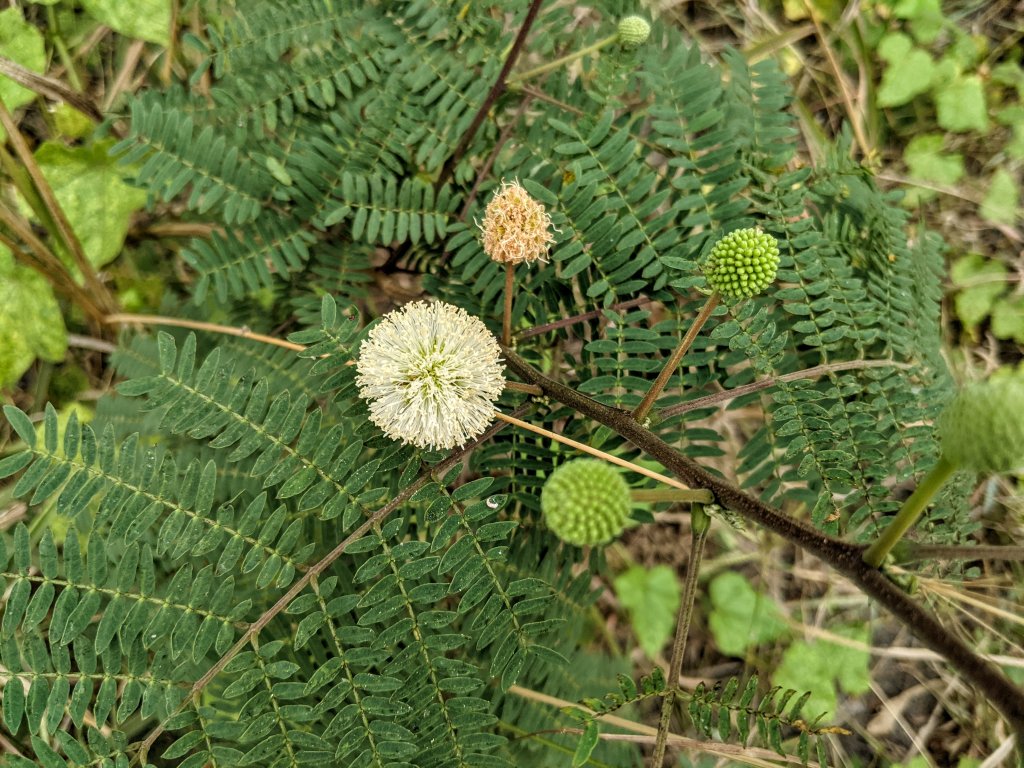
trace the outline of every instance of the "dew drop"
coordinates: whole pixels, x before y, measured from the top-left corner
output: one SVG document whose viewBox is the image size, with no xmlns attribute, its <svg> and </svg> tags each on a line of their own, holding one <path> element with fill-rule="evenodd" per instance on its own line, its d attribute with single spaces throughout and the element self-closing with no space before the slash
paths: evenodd
<svg viewBox="0 0 1024 768">
<path fill-rule="evenodd" d="M 496 510 L 501 508 L 504 504 L 506 500 L 506 495 L 494 495 L 486 499 L 486 505 L 488 508 Z"/>
</svg>

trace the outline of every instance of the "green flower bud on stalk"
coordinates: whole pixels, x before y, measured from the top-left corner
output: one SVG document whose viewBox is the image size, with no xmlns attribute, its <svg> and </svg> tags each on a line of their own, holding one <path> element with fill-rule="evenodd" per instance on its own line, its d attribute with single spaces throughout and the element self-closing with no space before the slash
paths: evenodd
<svg viewBox="0 0 1024 768">
<path fill-rule="evenodd" d="M 934 496 L 957 469 L 964 469 L 976 472 L 1005 472 L 1024 467 L 1024 380 L 1018 375 L 1011 374 L 968 385 L 945 408 L 937 423 L 941 446 L 940 458 L 880 536 L 865 552 L 863 560 L 876 568 L 919 517 Z"/>
<path fill-rule="evenodd" d="M 779 264 L 779 248 L 775 238 L 757 228 L 746 228 L 729 233 L 715 244 L 704 266 L 704 272 L 709 285 L 727 301 L 737 301 L 754 296 L 762 292 L 774 282 Z"/>
<path fill-rule="evenodd" d="M 621 45 L 628 48 L 634 48 L 640 46 L 648 40 L 651 30 L 650 23 L 642 17 L 633 15 L 622 18 L 618 25 L 618 39 Z"/>
<path fill-rule="evenodd" d="M 978 472 L 1005 472 L 1024 467 L 1024 379 L 1010 375 L 968 385 L 947 406 L 940 417 L 938 425 L 942 453 L 945 459 L 958 467 Z"/>
<path fill-rule="evenodd" d="M 563 541 L 578 546 L 603 544 L 611 541 L 623 531 L 630 516 L 631 499 L 628 485 L 619 472 L 611 465 L 598 459 L 575 459 L 558 467 L 547 480 L 541 493 L 541 508 L 548 527 Z"/>
</svg>

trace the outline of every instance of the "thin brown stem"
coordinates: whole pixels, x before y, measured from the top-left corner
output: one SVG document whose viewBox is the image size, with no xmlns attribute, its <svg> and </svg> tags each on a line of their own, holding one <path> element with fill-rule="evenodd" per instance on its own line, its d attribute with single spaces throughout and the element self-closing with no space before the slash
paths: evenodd
<svg viewBox="0 0 1024 768">
<path fill-rule="evenodd" d="M 318 562 L 308 569 L 273 605 L 251 624 L 242 636 L 229 650 L 194 683 L 189 693 L 170 716 L 178 713 L 206 687 L 228 664 L 241 651 L 316 578 L 342 555 L 351 544 L 363 536 L 372 528 L 382 522 L 405 503 L 414 493 L 433 479 L 441 478 L 463 460 L 472 450 L 498 433 L 506 425 L 498 423 L 493 425 L 479 437 L 466 446 L 455 451 L 446 459 L 431 469 L 423 473 L 385 505 L 368 516 L 365 521 Z M 141 765 L 146 765 L 148 752 L 165 729 L 166 719 L 152 730 L 141 744 L 136 758 Z M 525 406 L 517 412 L 524 413 L 530 408 Z"/>
<path fill-rule="evenodd" d="M 948 545 L 932 545 L 902 542 L 892 551 L 900 564 L 924 560 L 992 560 L 1008 562 L 1024 562 L 1024 546 L 1014 545 L 968 545 L 964 546 Z"/>
<path fill-rule="evenodd" d="M 95 303 L 109 313 L 117 308 L 117 303 L 105 285 L 100 281 L 86 255 L 80 241 L 71 226 L 19 129 L 5 105 L 0 100 L 0 122 L 8 135 L 7 139 L 10 143 L 28 175 L 35 190 L 45 207 L 45 211 L 36 211 L 43 219 L 44 215 L 52 219 L 56 232 L 50 232 L 62 241 L 82 275 L 87 289 L 92 293 Z"/>
<path fill-rule="evenodd" d="M 862 157 L 869 158 L 872 148 L 864 129 L 862 112 L 856 108 L 855 100 L 850 91 L 846 77 L 821 24 L 818 11 L 812 2 L 804 0 L 804 5 L 817 33 L 821 45 L 840 90 L 840 95 L 843 101 L 847 115 L 853 129 L 857 144 L 860 149 Z"/>
<path fill-rule="evenodd" d="M 505 389 L 508 390 L 521 392 L 537 396 L 543 396 L 543 390 L 537 386 L 513 381 L 505 381 Z"/>
<path fill-rule="evenodd" d="M 512 685 L 507 692 L 515 696 L 559 709 L 577 709 L 596 716 L 601 723 L 628 731 L 636 735 L 641 743 L 651 743 L 656 737 L 658 729 L 611 714 L 598 714 L 584 705 L 517 685 Z M 803 765 L 797 757 L 780 757 L 778 753 L 767 750 L 724 743 L 702 741 L 670 733 L 667 740 L 673 745 L 685 750 L 693 750 L 720 757 L 738 759 L 751 757 L 772 760 L 774 764 L 781 760 L 794 765 Z M 819 764 L 808 762 L 805 768 L 819 768 Z"/>
<path fill-rule="evenodd" d="M 522 340 L 576 324 L 601 317 L 604 311 L 609 310 L 616 311 L 633 308 L 654 300 L 646 297 L 641 297 L 618 303 L 604 309 L 594 310 L 523 330 L 517 334 L 517 339 Z"/>
<path fill-rule="evenodd" d="M 102 326 L 103 310 L 95 304 L 90 293 L 77 284 L 66 268 L 63 262 L 33 233 L 30 225 L 23 219 L 7 209 L 5 205 L 0 205 L 0 223 L 25 245 L 26 249 L 21 248 L 15 238 L 7 236 L 0 227 L 0 241 L 9 247 L 21 263 L 33 269 L 40 274 L 58 291 L 83 310 L 93 330 L 97 330 Z"/>
<path fill-rule="evenodd" d="M 792 518 L 728 481 L 714 475 L 636 422 L 630 414 L 601 404 L 546 376 L 507 348 L 504 352 L 507 365 L 523 380 L 541 386 L 549 397 L 610 428 L 660 463 L 681 480 L 694 487 L 711 490 L 718 504 L 771 531 L 818 558 L 845 576 L 863 592 L 892 613 L 924 645 L 939 654 L 1000 711 L 1017 732 L 1024 732 L 1024 692 L 999 669 L 960 639 L 958 635 L 889 579 L 885 574 L 862 561 L 864 547 L 822 533 L 805 521 Z"/>
<path fill-rule="evenodd" d="M 439 186 L 450 178 L 472 139 L 495 102 L 506 89 L 508 76 L 517 61 L 525 43 L 526 38 L 538 15 L 543 0 L 533 0 L 495 82 L 442 169 L 437 182 Z"/>
<path fill-rule="evenodd" d="M 896 360 L 853 360 L 815 366 L 807 369 L 764 379 L 698 398 L 661 410 L 659 415 L 664 419 L 712 406 L 729 401 L 741 396 L 773 387 L 780 383 L 813 378 L 831 373 L 852 370 L 886 367 L 907 370 L 914 366 Z"/>
<path fill-rule="evenodd" d="M 657 378 L 633 413 L 633 417 L 638 423 L 643 423 L 657 399 L 666 386 L 699 333 L 721 301 L 721 294 L 716 291 L 710 295 L 685 335 L 662 369 Z"/>
<path fill-rule="evenodd" d="M 295 351 L 304 351 L 306 346 L 263 334 L 253 332 L 247 328 L 229 326 L 213 323 L 161 316 L 125 313 L 109 314 L 103 318 L 103 322 L 110 324 L 128 324 L 137 323 L 145 325 L 160 325 L 185 328 L 250 339 L 258 342 L 277 346 Z"/>
<path fill-rule="evenodd" d="M 690 491 L 689 487 L 676 480 L 585 444 L 509 415 L 498 412 L 494 415 L 498 419 L 564 444 L 591 455 L 622 467 L 628 470 L 658 481 L 682 491 Z"/>
<path fill-rule="evenodd" d="M 503 328 L 502 335 L 502 343 L 506 346 L 511 345 L 511 326 L 514 286 L 514 264 L 508 263 L 505 267 L 504 300 Z"/>
<path fill-rule="evenodd" d="M 502 131 L 491 151 L 476 177 L 473 185 L 465 200 L 458 217 L 460 221 L 465 221 L 479 191 L 480 186 L 489 175 L 495 161 L 501 150 L 514 133 L 519 124 L 520 119 L 532 101 L 532 97 L 526 96 L 522 101 L 511 119 Z"/>
<path fill-rule="evenodd" d="M 672 714 L 679 691 L 679 683 L 692 616 L 700 567 L 710 526 L 710 521 L 702 504 L 694 503 L 691 509 L 691 553 L 688 565 L 683 596 L 679 607 L 671 657 L 667 679 L 668 689 L 663 699 L 658 731 L 652 763 L 657 768 L 663 765 L 666 747 L 666 741 L 669 734 Z"/>
<path fill-rule="evenodd" d="M 33 72 L 7 57 L 0 55 L 0 74 L 10 78 L 20 85 L 54 100 L 65 102 L 97 123 L 103 121 L 103 115 L 99 108 L 89 99 L 58 80 Z"/>
</svg>

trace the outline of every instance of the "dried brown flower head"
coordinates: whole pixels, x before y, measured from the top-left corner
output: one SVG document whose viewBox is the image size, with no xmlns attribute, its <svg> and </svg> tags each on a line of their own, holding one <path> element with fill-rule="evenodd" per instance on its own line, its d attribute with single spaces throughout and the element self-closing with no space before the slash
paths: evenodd
<svg viewBox="0 0 1024 768">
<path fill-rule="evenodd" d="M 486 209 L 481 227 L 484 252 L 495 261 L 507 264 L 516 264 L 538 260 L 544 261 L 554 237 L 551 233 L 551 220 L 543 205 L 531 197 L 517 181 L 507 182 L 503 180 L 501 188 L 496 192 Z"/>
</svg>

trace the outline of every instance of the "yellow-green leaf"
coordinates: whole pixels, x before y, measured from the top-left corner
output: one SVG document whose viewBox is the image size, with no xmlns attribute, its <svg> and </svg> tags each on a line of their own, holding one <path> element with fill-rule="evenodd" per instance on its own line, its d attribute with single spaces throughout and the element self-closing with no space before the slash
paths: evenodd
<svg viewBox="0 0 1024 768">
<path fill-rule="evenodd" d="M 989 126 L 987 112 L 986 99 L 981 78 L 977 75 L 958 76 L 951 82 L 936 90 L 934 95 L 937 112 L 937 121 L 940 126 L 948 131 L 959 132 L 977 131 L 983 133 L 987 131 Z"/>
<path fill-rule="evenodd" d="M 98 142 L 92 145 L 70 148 L 59 142 L 46 142 L 36 151 L 36 158 L 44 175 L 49 182 L 73 229 L 81 241 L 90 263 L 97 267 L 107 264 L 119 254 L 129 227 L 131 215 L 146 204 L 146 193 L 125 183 L 120 168 L 107 152 L 112 142 Z"/>
<path fill-rule="evenodd" d="M 680 598 L 679 586 L 674 572 L 668 566 L 660 565 L 650 569 L 639 566 L 632 567 L 614 579 L 615 591 L 621 603 L 627 610 L 639 644 L 649 658 L 654 658 L 672 635 Z"/>
<path fill-rule="evenodd" d="M 1005 169 L 999 168 L 994 173 L 987 193 L 981 205 L 981 213 L 984 218 L 995 223 L 1013 225 L 1018 220 L 1019 189 L 1014 177 Z"/>
<path fill-rule="evenodd" d="M 15 262 L 11 252 L 0 244 L 0 338 L 4 339 L 0 347 L 0 387 L 7 386 L 17 381 L 37 357 L 54 362 L 62 360 L 67 347 L 67 334 L 59 305 L 48 282 L 36 272 Z"/>
<path fill-rule="evenodd" d="M 171 19 L 171 0 L 133 0 L 129 2 L 122 0 L 82 0 L 82 6 L 90 15 L 121 34 L 155 43 L 164 46 L 168 45 Z"/>
<path fill-rule="evenodd" d="M 46 61 L 43 36 L 37 27 L 25 21 L 20 10 L 12 7 L 0 12 L 0 55 L 6 56 L 26 68 L 41 74 L 44 70 Z M 9 111 L 30 102 L 34 97 L 33 92 L 19 85 L 5 76 L 0 76 L 0 98 Z"/>
</svg>

